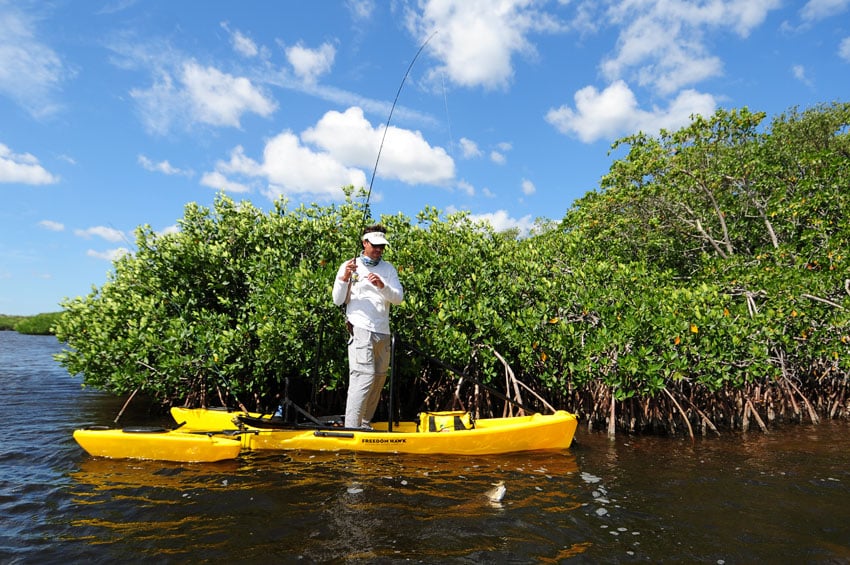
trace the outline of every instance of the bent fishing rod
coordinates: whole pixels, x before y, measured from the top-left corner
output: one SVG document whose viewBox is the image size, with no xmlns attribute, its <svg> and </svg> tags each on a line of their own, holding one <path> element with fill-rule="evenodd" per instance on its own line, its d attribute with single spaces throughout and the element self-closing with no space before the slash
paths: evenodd
<svg viewBox="0 0 850 565">
<path fill-rule="evenodd" d="M 355 262 L 360 252 L 362 244 L 362 233 L 365 227 L 370 214 L 369 204 L 376 175 L 384 144 L 394 111 L 403 88 L 408 77 L 416 61 L 421 53 L 437 32 L 435 29 L 420 46 L 407 68 L 399 86 L 388 115 L 377 154 L 363 208 L 363 215 L 359 227 L 357 231 L 356 246 L 354 257 Z M 340 306 L 343 313 L 347 310 L 345 303 Z"/>
<path fill-rule="evenodd" d="M 420 46 L 410 63 L 403 77 L 399 86 L 393 102 L 385 125 L 371 177 L 364 204 L 363 215 L 359 232 L 365 227 L 369 215 L 369 206 L 372 190 L 376 175 L 384 144 L 393 114 L 404 85 L 416 61 L 421 53 L 437 32 L 435 29 Z"/>
</svg>

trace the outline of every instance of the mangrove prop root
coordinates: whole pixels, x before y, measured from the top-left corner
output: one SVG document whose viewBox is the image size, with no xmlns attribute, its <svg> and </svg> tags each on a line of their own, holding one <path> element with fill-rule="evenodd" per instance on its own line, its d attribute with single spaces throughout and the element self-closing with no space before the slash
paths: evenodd
<svg viewBox="0 0 850 565">
<path fill-rule="evenodd" d="M 614 397 L 614 389 L 603 382 L 601 377 L 578 387 L 570 387 L 565 396 L 556 399 L 556 405 L 564 406 L 576 414 L 589 431 L 599 430 L 609 433 L 643 433 L 669 435 L 720 434 L 722 430 L 748 430 L 757 428 L 767 434 L 771 426 L 806 421 L 817 423 L 823 418 L 850 418 L 850 377 L 837 370 L 826 371 L 817 366 L 806 373 L 775 377 L 766 376 L 739 386 L 729 385 L 717 390 L 685 380 L 667 384 L 667 389 L 648 396 L 632 396 L 618 403 Z"/>
<path fill-rule="evenodd" d="M 455 409 L 465 410 L 464 404 L 461 398 L 460 394 L 462 386 L 464 382 L 464 377 L 459 377 L 456 387 L 454 389 L 452 406 L 454 410 Z"/>
<path fill-rule="evenodd" d="M 534 397 L 549 410 L 554 413 L 557 410 L 541 396 L 532 389 L 527 385 L 521 381 L 517 379 L 515 382 L 517 383 Z"/>
<path fill-rule="evenodd" d="M 122 407 L 118 414 L 114 420 L 114 423 L 118 423 L 119 420 L 132 400 L 139 391 L 139 388 L 136 388 L 131 394 L 126 401 Z"/>
<path fill-rule="evenodd" d="M 687 425 L 689 436 L 692 441 L 695 439 L 692 427 L 689 420 L 688 416 L 682 408 L 680 404 L 676 401 L 675 397 L 665 388 L 661 390 L 663 390 L 667 395 L 676 407 L 681 414 L 686 425 Z"/>
<path fill-rule="evenodd" d="M 768 433 L 768 430 L 764 422 L 760 416 L 757 410 L 755 409 L 751 400 L 747 398 L 747 406 L 763 433 Z"/>
</svg>

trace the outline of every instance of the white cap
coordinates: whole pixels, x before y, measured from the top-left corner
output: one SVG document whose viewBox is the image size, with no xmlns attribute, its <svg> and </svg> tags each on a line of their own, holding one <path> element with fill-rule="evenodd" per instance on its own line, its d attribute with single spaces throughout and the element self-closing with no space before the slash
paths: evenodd
<svg viewBox="0 0 850 565">
<path fill-rule="evenodd" d="M 362 240 L 368 241 L 374 245 L 388 245 L 388 242 L 383 232 L 368 232 L 362 236 Z"/>
</svg>

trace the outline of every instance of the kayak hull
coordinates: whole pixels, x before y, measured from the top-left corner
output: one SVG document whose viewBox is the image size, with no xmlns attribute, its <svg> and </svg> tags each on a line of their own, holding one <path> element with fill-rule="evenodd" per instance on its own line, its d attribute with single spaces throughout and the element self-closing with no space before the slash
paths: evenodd
<svg viewBox="0 0 850 565">
<path fill-rule="evenodd" d="M 102 428 L 76 429 L 72 435 L 79 445 L 90 455 L 100 457 L 157 460 L 181 462 L 213 462 L 237 458 L 242 449 L 241 440 L 237 437 L 159 430 L 160 429 L 140 430 Z"/>
<path fill-rule="evenodd" d="M 489 455 L 528 451 L 567 449 L 572 443 L 577 425 L 576 417 L 564 410 L 549 415 L 537 414 L 526 416 L 476 420 L 474 429 L 433 432 L 418 432 L 416 422 L 401 422 L 393 425 L 393 431 L 388 431 L 387 423 L 375 423 L 373 432 L 342 428 L 302 427 L 295 429 L 270 429 L 246 427 L 247 433 L 242 434 L 243 449 L 255 450 L 353 451 L 357 452 L 468 455 Z M 227 429 L 226 424 L 240 413 L 216 410 L 172 408 L 172 418 L 196 429 Z"/>
</svg>

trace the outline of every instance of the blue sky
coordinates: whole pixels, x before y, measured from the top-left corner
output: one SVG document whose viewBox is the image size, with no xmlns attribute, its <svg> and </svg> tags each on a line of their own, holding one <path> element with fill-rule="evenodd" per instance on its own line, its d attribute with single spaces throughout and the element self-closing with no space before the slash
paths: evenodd
<svg viewBox="0 0 850 565">
<path fill-rule="evenodd" d="M 187 202 L 211 205 L 219 190 L 266 210 L 282 195 L 297 204 L 340 202 L 344 184 L 368 185 L 390 108 L 406 71 L 421 45 L 428 40 L 402 88 L 379 163 L 371 201 L 374 213 L 414 215 L 429 205 L 446 212 L 466 210 L 500 228 L 530 229 L 537 218 L 561 219 L 574 200 L 596 187 L 616 156 L 607 154 L 612 141 L 640 130 L 651 132 L 684 126 L 691 115 L 744 106 L 774 115 L 788 109 L 847 100 L 850 89 L 850 0 L 705 0 L 558 0 L 352 0 L 303 2 L 167 0 L 0 0 L 0 313 L 27 315 L 58 310 L 61 299 L 85 294 L 104 283 L 115 255 L 133 250 L 133 230 L 144 223 L 161 232 L 173 230 Z"/>
</svg>

